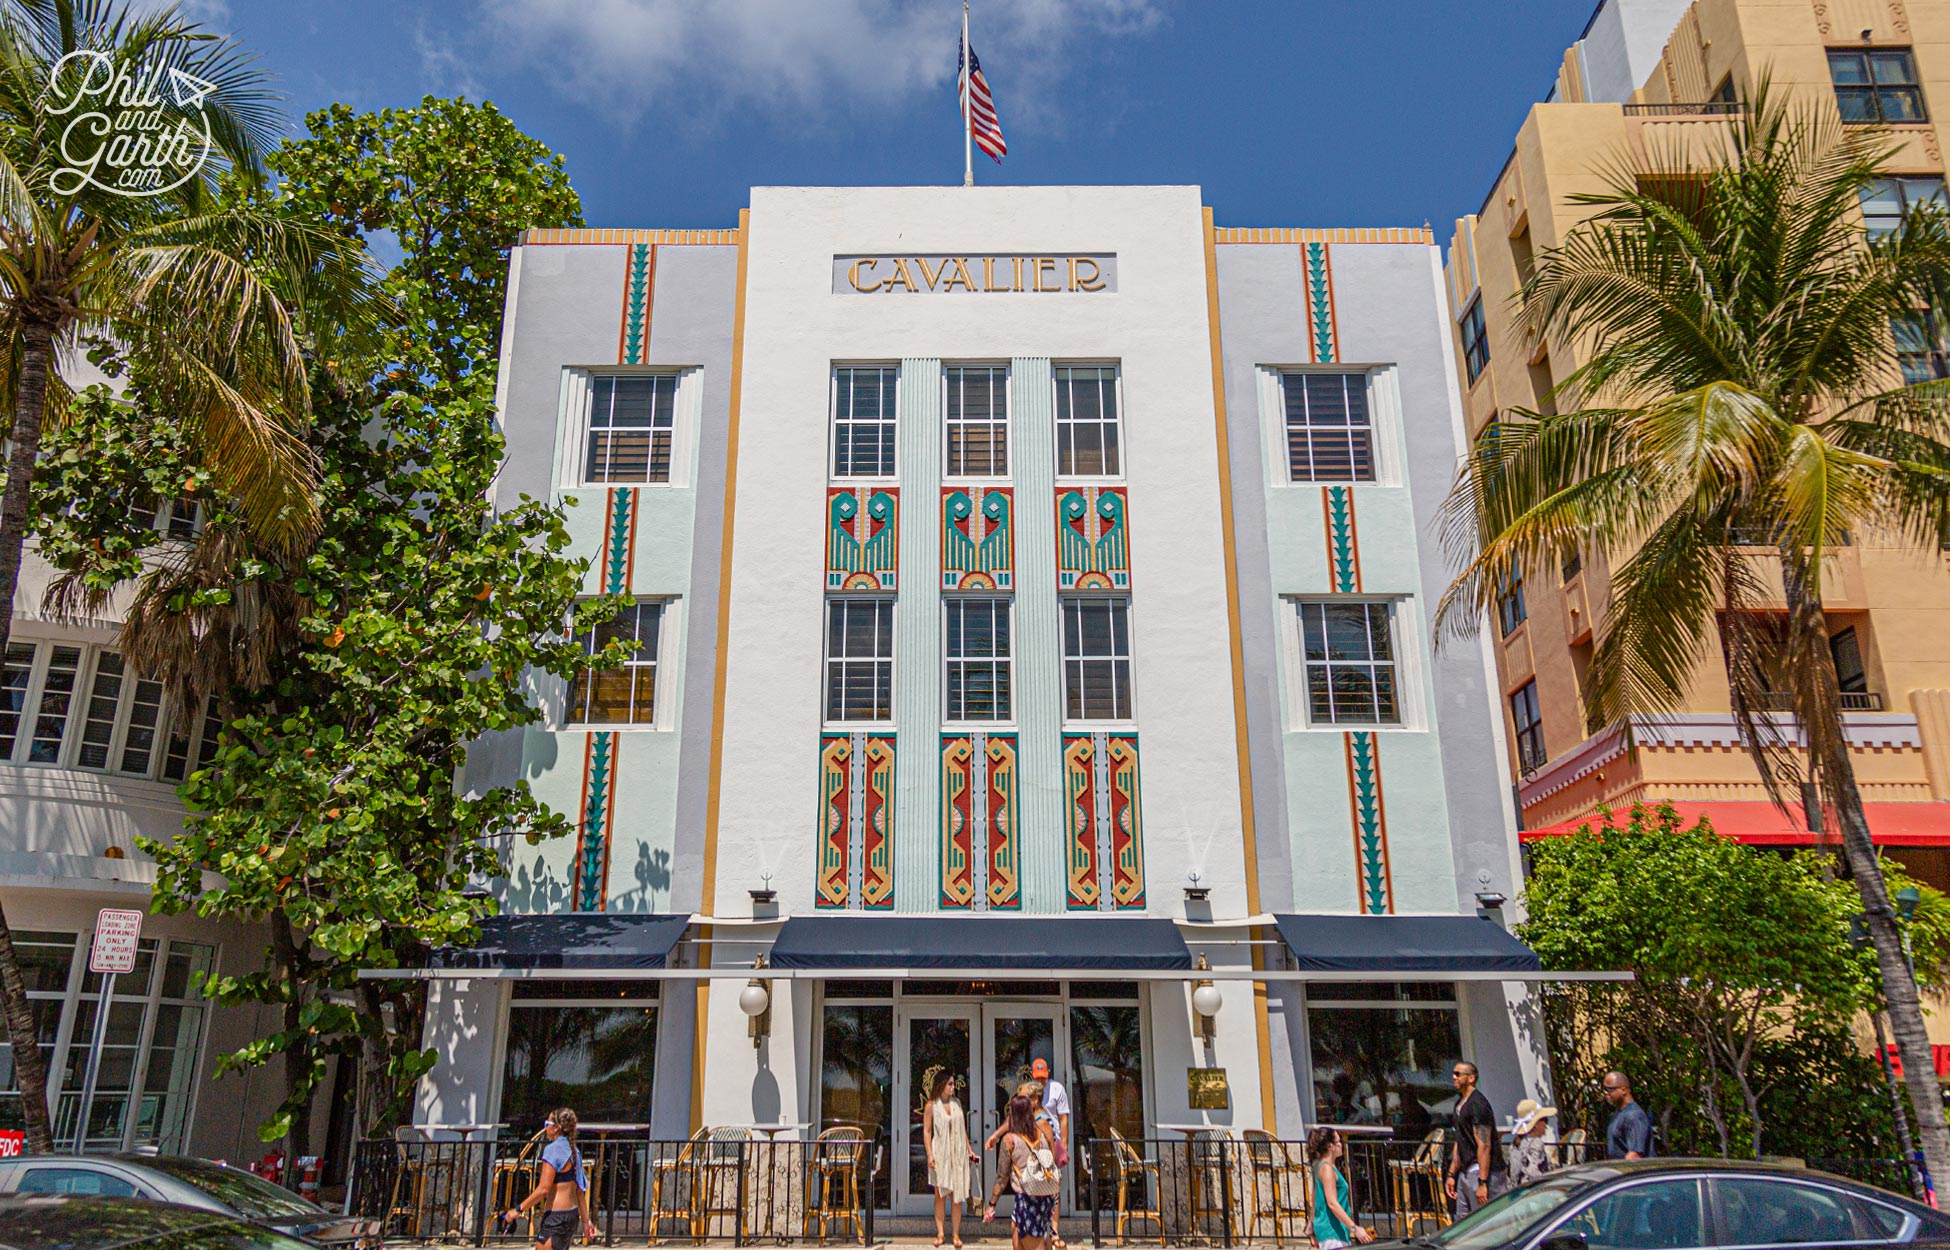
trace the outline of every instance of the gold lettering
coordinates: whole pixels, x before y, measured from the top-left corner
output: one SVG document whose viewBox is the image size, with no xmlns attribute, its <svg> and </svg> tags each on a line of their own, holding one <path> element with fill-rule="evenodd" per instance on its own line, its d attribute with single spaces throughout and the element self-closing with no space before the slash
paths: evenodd
<svg viewBox="0 0 1950 1250">
<path fill-rule="evenodd" d="M 1009 290 L 1007 285 L 998 286 L 994 284 L 994 269 L 995 257 L 983 257 L 984 281 L 983 290 L 987 292 L 1005 292 Z"/>
<path fill-rule="evenodd" d="M 1062 288 L 1058 279 L 1056 258 L 1048 257 L 1038 257 L 1033 260 L 1034 270 L 1034 290 L 1039 293 L 1048 292 L 1060 292 Z M 1044 276 L 1047 269 L 1050 281 L 1056 285 L 1044 285 Z"/>
<path fill-rule="evenodd" d="M 1022 280 L 1023 272 L 1023 257 L 1012 257 L 1013 271 L 1013 285 L 1011 289 L 1015 292 L 1021 292 L 1023 288 Z"/>
<path fill-rule="evenodd" d="M 862 268 L 870 269 L 878 262 L 873 258 L 864 258 L 854 261 L 848 271 L 848 278 L 850 283 L 856 291 L 869 293 L 880 289 L 881 283 L 876 281 L 871 285 L 862 285 L 860 280 Z"/>
<path fill-rule="evenodd" d="M 920 269 L 924 280 L 925 289 L 932 291 L 940 274 L 945 272 L 946 264 L 945 259 L 940 267 L 931 272 L 926 258 L 916 257 L 915 262 Z"/>
<path fill-rule="evenodd" d="M 1095 291 L 1104 289 L 1107 283 L 1102 279 L 1100 265 L 1091 257 L 1078 257 L 1070 259 L 1070 285 L 1072 290 Z M 1090 275 L 1088 279 L 1081 277 L 1079 267 L 1084 265 L 1090 266 Z"/>
<path fill-rule="evenodd" d="M 891 292 L 897 283 L 905 287 L 909 293 L 914 293 L 917 289 L 910 271 L 904 258 L 894 257 L 893 262 L 895 269 L 894 275 L 883 282 L 881 289 Z"/>
<path fill-rule="evenodd" d="M 973 292 L 974 287 L 967 264 L 966 258 L 952 258 L 951 262 L 955 269 L 948 276 L 943 290 L 951 292 L 958 281 L 963 288 Z"/>
</svg>

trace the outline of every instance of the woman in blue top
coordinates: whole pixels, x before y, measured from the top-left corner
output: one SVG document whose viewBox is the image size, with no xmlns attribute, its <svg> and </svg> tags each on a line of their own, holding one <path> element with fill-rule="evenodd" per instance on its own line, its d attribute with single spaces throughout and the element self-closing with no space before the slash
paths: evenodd
<svg viewBox="0 0 1950 1250">
<path fill-rule="evenodd" d="M 1349 1211 L 1350 1191 L 1348 1183 L 1336 1166 L 1345 1153 L 1344 1141 L 1338 1132 L 1327 1126 L 1318 1126 L 1309 1134 L 1306 1151 L 1313 1172 L 1315 1201 L 1313 1219 L 1313 1229 L 1319 1250 L 1337 1250 L 1352 1243 L 1367 1243 L 1374 1239 L 1374 1233 L 1355 1222 Z"/>
<path fill-rule="evenodd" d="M 590 1217 L 587 1173 L 575 1141 L 578 1118 L 572 1109 L 563 1108 L 550 1113 L 543 1126 L 546 1142 L 541 1153 L 541 1166 L 535 1189 L 516 1207 L 505 1212 L 504 1221 L 511 1225 L 532 1206 L 547 1203 L 547 1210 L 535 1230 L 537 1250 L 567 1250 L 578 1231 L 592 1243 L 600 1231 Z"/>
</svg>

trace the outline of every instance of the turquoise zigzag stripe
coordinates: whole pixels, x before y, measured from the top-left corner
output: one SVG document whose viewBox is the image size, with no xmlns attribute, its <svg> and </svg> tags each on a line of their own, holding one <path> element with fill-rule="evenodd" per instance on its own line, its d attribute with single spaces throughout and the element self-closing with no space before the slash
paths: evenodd
<svg viewBox="0 0 1950 1250">
<path fill-rule="evenodd" d="M 625 311 L 625 337 L 623 364 L 641 364 L 643 359 L 646 305 L 648 296 L 648 272 L 650 249 L 649 244 L 636 244 L 632 250 L 628 276 L 628 292 Z"/>
<path fill-rule="evenodd" d="M 635 509 L 635 492 L 626 488 L 612 488 L 610 492 L 608 538 L 604 562 L 604 593 L 615 594 L 625 593 L 628 588 L 630 571 L 628 567 L 630 523 Z"/>
<path fill-rule="evenodd" d="M 1375 734 L 1371 732 L 1356 732 L 1349 735 L 1354 765 L 1355 804 L 1361 855 L 1360 873 L 1363 911 L 1368 914 L 1384 914 L 1387 910 L 1385 859 L 1376 773 Z"/>
<path fill-rule="evenodd" d="M 1305 244 L 1308 293 L 1316 357 L 1320 362 L 1332 362 L 1336 360 L 1336 341 L 1328 290 L 1326 245 L 1322 243 Z"/>
<path fill-rule="evenodd" d="M 589 765 L 584 820 L 580 833 L 575 883 L 575 911 L 599 911 L 603 907 L 607 854 L 607 811 L 611 798 L 611 762 L 615 736 L 613 732 L 604 731 L 593 734 Z"/>
<path fill-rule="evenodd" d="M 1334 587 L 1337 593 L 1354 593 L 1357 589 L 1354 565 L 1354 553 L 1352 533 L 1352 502 L 1349 488 L 1342 486 L 1328 487 L 1328 502 L 1330 521 L 1330 541 L 1332 546 Z"/>
</svg>

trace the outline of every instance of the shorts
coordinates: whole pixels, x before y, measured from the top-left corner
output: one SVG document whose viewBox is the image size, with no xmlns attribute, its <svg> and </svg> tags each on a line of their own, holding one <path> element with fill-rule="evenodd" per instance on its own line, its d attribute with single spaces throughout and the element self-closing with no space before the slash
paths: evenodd
<svg viewBox="0 0 1950 1250">
<path fill-rule="evenodd" d="M 1048 1235 L 1058 1195 L 1029 1196 L 1019 1192 L 1014 1195 L 1012 1219 L 1016 1232 L 1024 1238 L 1042 1238 Z"/>
<path fill-rule="evenodd" d="M 536 1230 L 536 1240 L 538 1244 L 546 1240 L 553 1250 L 567 1250 L 572 1241 L 581 1230 L 581 1215 L 579 1209 L 549 1210 L 539 1223 Z"/>
</svg>

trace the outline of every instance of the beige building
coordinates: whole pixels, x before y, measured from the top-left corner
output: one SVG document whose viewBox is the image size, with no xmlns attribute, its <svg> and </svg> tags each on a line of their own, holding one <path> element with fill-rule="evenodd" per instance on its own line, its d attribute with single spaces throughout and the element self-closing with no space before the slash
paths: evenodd
<svg viewBox="0 0 1950 1250">
<path fill-rule="evenodd" d="M 1566 51 L 1550 98 L 1532 107 L 1480 211 L 1457 222 L 1447 267 L 1465 409 L 1472 436 L 1508 408 L 1549 409 L 1551 388 L 1582 364 L 1577 347 L 1526 333 L 1512 300 L 1535 256 L 1560 243 L 1587 211 L 1571 197 L 1601 189 L 1622 158 L 1708 140 L 1751 100 L 1756 81 L 1769 75 L 1776 89 L 1826 101 L 1850 124 L 1881 125 L 1902 144 L 1891 178 L 1864 191 L 1864 227 L 1871 232 L 1892 230 L 1910 204 L 1944 197 L 1943 125 L 1950 117 L 1950 3 L 1913 0 L 1602 0 L 1578 42 Z M 1591 655 L 1593 619 L 1605 612 L 1608 580 L 1602 559 L 1588 552 L 1514 590 L 1492 622 L 1525 837 L 1572 825 L 1598 807 L 1670 799 L 1688 816 L 1708 814 L 1718 830 L 1758 845 L 1806 845 L 1816 838 L 1801 813 L 1786 819 L 1770 803 L 1737 734 L 1724 667 L 1717 655 L 1701 664 L 1685 707 L 1655 723 L 1587 728 L 1578 687 Z M 1943 552 L 1921 552 L 1862 535 L 1835 556 L 1824 587 L 1852 741 L 1875 840 L 1933 884 L 1950 885 L 1950 572 Z M 1911 377 L 1946 376 L 1944 355 L 1921 342 L 1902 362 Z"/>
</svg>

